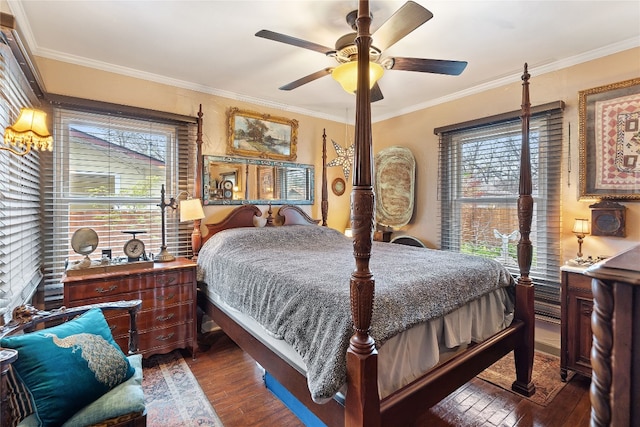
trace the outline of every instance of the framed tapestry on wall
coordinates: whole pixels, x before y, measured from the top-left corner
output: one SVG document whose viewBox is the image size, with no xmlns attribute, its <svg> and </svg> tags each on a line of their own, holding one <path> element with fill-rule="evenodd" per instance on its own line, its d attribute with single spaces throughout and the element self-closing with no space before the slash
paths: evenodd
<svg viewBox="0 0 640 427">
<path fill-rule="evenodd" d="M 580 199 L 640 199 L 640 78 L 629 80 L 590 89 L 579 92 L 580 152 Z"/>
</svg>

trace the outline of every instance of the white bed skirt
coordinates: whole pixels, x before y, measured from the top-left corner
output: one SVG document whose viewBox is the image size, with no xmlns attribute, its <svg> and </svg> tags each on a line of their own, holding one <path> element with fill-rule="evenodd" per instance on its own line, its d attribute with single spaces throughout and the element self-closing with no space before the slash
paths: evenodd
<svg viewBox="0 0 640 427">
<path fill-rule="evenodd" d="M 498 289 L 442 317 L 417 325 L 385 342 L 378 350 L 378 385 L 380 397 L 383 398 L 419 377 L 438 364 L 447 360 L 472 342 L 480 342 L 510 325 L 514 313 L 506 308 L 511 306 L 505 289 Z M 283 340 L 275 338 L 251 317 L 228 306 L 220 300 L 219 296 L 206 287 L 202 286 L 208 300 L 280 357 L 301 373 L 306 376 L 306 366 L 299 354 Z"/>
</svg>

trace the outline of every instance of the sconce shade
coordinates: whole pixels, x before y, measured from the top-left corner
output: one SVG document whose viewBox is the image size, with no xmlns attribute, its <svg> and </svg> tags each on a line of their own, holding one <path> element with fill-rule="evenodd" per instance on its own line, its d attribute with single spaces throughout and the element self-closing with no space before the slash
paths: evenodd
<svg viewBox="0 0 640 427">
<path fill-rule="evenodd" d="M 203 219 L 205 216 L 202 205 L 200 199 L 188 199 L 180 202 L 180 221 L 182 222 Z"/>
<path fill-rule="evenodd" d="M 339 82 L 343 89 L 350 94 L 354 94 L 357 88 L 358 65 L 357 61 L 353 61 L 344 63 L 334 68 L 331 74 L 334 79 Z M 372 88 L 377 81 L 381 78 L 384 73 L 384 69 L 381 65 L 373 62 L 369 62 L 370 82 L 370 88 Z"/>
<path fill-rule="evenodd" d="M 580 219 L 576 218 L 574 224 L 572 232 L 578 235 L 583 234 L 581 235 L 589 234 L 590 232 L 590 225 L 588 219 Z"/>
<path fill-rule="evenodd" d="M 0 147 L 2 149 L 8 150 L 18 155 L 23 156 L 30 152 L 32 148 L 52 151 L 53 145 L 53 139 L 47 128 L 45 112 L 38 110 L 23 108 L 15 124 L 6 128 L 4 135 L 4 142 L 5 146 Z"/>
</svg>

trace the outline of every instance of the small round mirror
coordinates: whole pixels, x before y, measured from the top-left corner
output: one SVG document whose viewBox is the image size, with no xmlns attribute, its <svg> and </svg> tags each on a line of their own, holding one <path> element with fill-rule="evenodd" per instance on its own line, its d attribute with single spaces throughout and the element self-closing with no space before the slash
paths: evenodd
<svg viewBox="0 0 640 427">
<path fill-rule="evenodd" d="M 79 254 L 84 255 L 88 258 L 88 255 L 92 253 L 98 247 L 99 239 L 97 233 L 93 229 L 89 228 L 80 228 L 74 232 L 71 241 L 71 245 L 74 251 Z"/>
</svg>

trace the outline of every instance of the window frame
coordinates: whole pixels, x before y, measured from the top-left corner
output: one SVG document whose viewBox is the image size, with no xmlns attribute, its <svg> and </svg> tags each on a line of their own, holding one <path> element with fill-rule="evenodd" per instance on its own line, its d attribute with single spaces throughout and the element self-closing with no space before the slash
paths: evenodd
<svg viewBox="0 0 640 427">
<path fill-rule="evenodd" d="M 535 168 L 535 161 L 539 159 L 534 184 L 537 188 L 532 194 L 534 205 L 531 239 L 534 247 L 534 260 L 540 255 L 538 266 L 534 261 L 530 274 L 534 284 L 536 295 L 536 314 L 556 320 L 560 318 L 560 297 L 559 293 L 560 273 L 560 196 L 561 156 L 563 140 L 562 133 L 564 103 L 559 101 L 532 108 L 530 131 L 530 136 L 541 121 L 545 123 L 545 133 L 540 135 L 537 158 L 531 158 Z M 494 132 L 497 136 L 507 127 L 516 127 L 521 130 L 520 110 L 440 128 L 433 130 L 440 138 L 439 178 L 438 183 L 439 205 L 441 224 L 440 235 L 441 249 L 445 250 L 460 251 L 462 246 L 462 210 L 465 205 L 499 203 L 501 208 L 517 209 L 518 198 L 516 181 L 516 193 L 503 197 L 453 197 L 454 193 L 460 196 L 462 191 L 462 150 L 451 146 L 451 140 L 460 134 L 473 132 L 479 129 L 487 130 L 486 136 Z M 517 264 L 505 266 L 515 277 L 520 273 Z M 553 152 L 549 151 L 544 144 L 553 144 Z M 457 150 L 457 157 L 453 159 L 452 148 Z M 515 131 L 511 129 L 507 134 L 516 135 Z M 556 161 L 550 156 L 557 156 Z M 514 248 L 517 242 L 513 242 Z"/>
<path fill-rule="evenodd" d="M 161 210 L 158 206 L 161 201 L 160 191 L 139 197 L 113 195 L 93 197 L 70 193 L 70 170 L 68 161 L 70 140 L 67 130 L 67 121 L 77 116 L 85 120 L 96 117 L 105 122 L 110 119 L 116 127 L 131 124 L 132 131 L 141 123 L 154 123 L 162 127 L 174 128 L 173 147 L 166 147 L 166 174 L 161 181 L 166 187 L 165 201 L 172 197 L 185 198 L 189 195 L 195 196 L 194 192 L 197 163 L 196 130 L 198 118 L 102 102 L 49 94 L 46 98 L 52 103 L 54 121 L 53 132 L 56 143 L 56 149 L 45 166 L 46 181 L 45 198 L 45 234 L 47 238 L 45 245 L 45 277 L 44 296 L 45 308 L 50 309 L 62 305 L 64 289 L 61 280 L 65 266 L 64 254 L 70 249 L 71 220 L 68 211 L 73 203 L 88 203 L 113 205 L 118 203 L 143 205 L 147 210 L 150 230 L 156 237 L 161 235 Z M 171 209 L 165 207 L 167 248 L 174 256 L 191 256 L 190 238 L 193 224 L 180 223 L 177 212 L 166 212 Z M 147 252 L 158 253 L 160 244 L 154 241 L 153 246 L 147 244 Z M 114 254 L 121 252 L 121 247 L 114 247 Z M 100 253 L 91 257 L 100 259 Z M 120 233 L 114 226 L 113 231 Z M 136 238 L 145 238 L 141 235 Z"/>
</svg>

